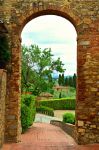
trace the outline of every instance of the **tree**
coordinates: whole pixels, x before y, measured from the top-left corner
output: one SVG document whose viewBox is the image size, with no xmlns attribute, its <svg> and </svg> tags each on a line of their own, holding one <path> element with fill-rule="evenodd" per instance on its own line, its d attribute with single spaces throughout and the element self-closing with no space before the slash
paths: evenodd
<svg viewBox="0 0 99 150">
<path fill-rule="evenodd" d="M 69 80 L 67 76 L 65 79 L 65 86 L 69 86 Z"/>
<path fill-rule="evenodd" d="M 60 91 L 59 98 L 62 98 L 62 95 Z"/>
<path fill-rule="evenodd" d="M 73 87 L 73 77 L 71 76 L 69 76 L 68 81 L 69 86 Z"/>
<path fill-rule="evenodd" d="M 61 74 L 59 74 L 58 80 L 58 84 L 61 85 Z"/>
<path fill-rule="evenodd" d="M 64 74 L 61 75 L 60 73 L 59 75 L 58 81 L 59 85 L 65 86 L 64 85 L 65 83 L 64 79 L 65 81 L 64 77 Z"/>
<path fill-rule="evenodd" d="M 61 85 L 65 86 L 64 85 L 64 74 L 62 74 L 61 79 Z"/>
<path fill-rule="evenodd" d="M 54 83 L 51 75 L 55 69 L 58 72 L 62 73 L 64 72 L 63 65 L 64 65 L 60 59 L 59 57 L 56 61 L 55 59 L 54 61 L 53 56 L 51 50 L 52 49 L 45 48 L 47 49 L 41 50 L 38 46 L 34 45 L 32 45 L 29 47 L 23 46 L 22 49 L 22 92 L 25 88 L 25 90 L 29 90 L 31 89 L 33 94 L 35 95 L 39 95 L 40 93 L 44 91 L 48 91 L 50 87 L 51 88 L 52 88 Z"/>
<path fill-rule="evenodd" d="M 76 87 L 76 78 L 77 78 L 75 73 L 74 72 L 73 79 L 73 85 L 75 89 Z"/>
</svg>

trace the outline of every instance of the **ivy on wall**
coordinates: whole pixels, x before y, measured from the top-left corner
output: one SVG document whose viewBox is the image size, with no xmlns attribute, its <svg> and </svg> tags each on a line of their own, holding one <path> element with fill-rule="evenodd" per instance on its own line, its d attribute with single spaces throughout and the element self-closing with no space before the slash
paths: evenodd
<svg viewBox="0 0 99 150">
<path fill-rule="evenodd" d="M 5 69 L 7 64 L 10 59 L 10 54 L 9 47 L 7 39 L 5 35 L 0 35 L 0 69 Z"/>
</svg>

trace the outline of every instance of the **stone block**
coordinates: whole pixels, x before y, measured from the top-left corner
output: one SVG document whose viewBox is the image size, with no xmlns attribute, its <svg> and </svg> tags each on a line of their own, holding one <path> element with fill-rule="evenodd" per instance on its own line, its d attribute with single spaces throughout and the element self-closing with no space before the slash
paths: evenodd
<svg viewBox="0 0 99 150">
<path fill-rule="evenodd" d="M 79 121 L 78 119 L 78 126 L 84 126 L 84 122 L 83 121 Z"/>
<path fill-rule="evenodd" d="M 8 115 L 7 118 L 9 120 L 15 120 L 15 115 Z"/>
<path fill-rule="evenodd" d="M 91 88 L 92 93 L 93 92 L 97 92 L 98 90 L 98 88 Z"/>
<path fill-rule="evenodd" d="M 81 128 L 80 129 L 79 127 L 78 132 L 83 133 L 85 133 L 85 129 Z"/>
<path fill-rule="evenodd" d="M 90 125 L 91 128 L 96 128 L 96 125 Z"/>
<path fill-rule="evenodd" d="M 90 41 L 81 41 L 79 44 L 79 45 L 86 46 L 90 45 Z"/>
</svg>

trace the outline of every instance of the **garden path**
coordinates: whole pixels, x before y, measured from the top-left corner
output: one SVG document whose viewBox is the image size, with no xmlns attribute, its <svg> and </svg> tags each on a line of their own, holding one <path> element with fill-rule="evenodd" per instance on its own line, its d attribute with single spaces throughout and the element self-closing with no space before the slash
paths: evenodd
<svg viewBox="0 0 99 150">
<path fill-rule="evenodd" d="M 4 150 L 99 150 L 99 146 L 98 144 L 82 146 L 77 145 L 73 139 L 61 129 L 60 128 L 47 123 L 34 123 L 32 127 L 24 134 L 22 134 L 21 141 L 20 143 L 4 144 L 3 149 Z"/>
</svg>

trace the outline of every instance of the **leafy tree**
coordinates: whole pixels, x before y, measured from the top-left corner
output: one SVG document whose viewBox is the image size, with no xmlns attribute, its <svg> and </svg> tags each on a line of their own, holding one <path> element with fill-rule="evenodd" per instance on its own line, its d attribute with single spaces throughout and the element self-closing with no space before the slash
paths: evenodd
<svg viewBox="0 0 99 150">
<path fill-rule="evenodd" d="M 28 91 L 32 88 L 32 92 L 34 95 L 38 95 L 42 92 L 47 91 L 53 87 L 54 83 L 51 75 L 53 72 L 55 70 L 62 73 L 64 72 L 63 65 L 63 64 L 59 57 L 56 61 L 55 59 L 54 61 L 53 56 L 51 52 L 51 49 L 45 48 L 47 49 L 41 50 L 38 46 L 34 45 L 32 45 L 29 47 L 23 46 L 22 49 L 22 91 L 24 91 L 24 89 Z"/>
</svg>

